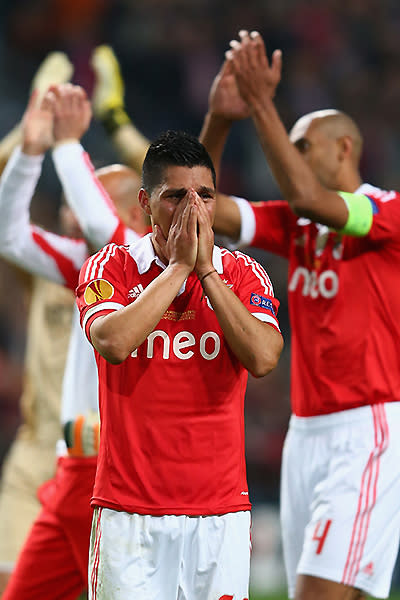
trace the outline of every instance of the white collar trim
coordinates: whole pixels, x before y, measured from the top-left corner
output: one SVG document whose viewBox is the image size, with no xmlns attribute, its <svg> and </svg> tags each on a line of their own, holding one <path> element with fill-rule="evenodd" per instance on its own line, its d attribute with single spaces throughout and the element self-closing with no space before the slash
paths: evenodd
<svg viewBox="0 0 400 600">
<path fill-rule="evenodd" d="M 380 191 L 380 189 L 367 183 L 363 183 L 354 193 L 359 194 L 363 194 L 367 195 L 370 194 L 368 193 L 373 194 Z"/>
</svg>

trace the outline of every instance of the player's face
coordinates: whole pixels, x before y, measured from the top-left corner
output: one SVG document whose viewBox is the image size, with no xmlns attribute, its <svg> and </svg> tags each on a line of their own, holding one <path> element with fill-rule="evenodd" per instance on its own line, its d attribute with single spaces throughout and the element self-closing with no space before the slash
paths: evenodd
<svg viewBox="0 0 400 600">
<path fill-rule="evenodd" d="M 150 197 L 145 200 L 147 202 L 145 210 L 151 215 L 153 224 L 159 225 L 165 237 L 167 237 L 175 210 L 179 204 L 187 195 L 190 190 L 194 190 L 206 208 L 209 214 L 211 223 L 213 224 L 216 204 L 216 191 L 214 186 L 211 172 L 207 167 L 201 166 L 191 167 L 171 166 L 164 169 L 164 176 L 162 181 L 153 191 Z"/>
<path fill-rule="evenodd" d="M 294 126 L 290 134 L 290 139 L 300 152 L 322 185 L 330 189 L 337 190 L 337 174 L 340 164 L 338 157 L 338 145 L 337 140 L 330 137 L 325 134 L 320 120 L 316 119 L 304 124 L 300 127 Z"/>
</svg>

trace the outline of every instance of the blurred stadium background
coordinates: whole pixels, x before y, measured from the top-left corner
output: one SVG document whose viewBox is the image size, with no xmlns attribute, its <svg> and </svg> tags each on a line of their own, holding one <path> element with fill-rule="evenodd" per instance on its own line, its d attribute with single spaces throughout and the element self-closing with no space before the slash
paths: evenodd
<svg viewBox="0 0 400 600">
<path fill-rule="evenodd" d="M 320 108 L 338 108 L 350 114 L 360 125 L 365 137 L 362 171 L 366 180 L 388 189 L 400 187 L 400 3 L 396 0 L 280 0 L 275 2 L 262 0 L 65 0 L 1 0 L 0 41 L 0 137 L 6 134 L 20 119 L 27 101 L 31 78 L 48 51 L 61 50 L 68 54 L 75 67 L 74 81 L 91 93 L 95 79 L 89 64 L 91 52 L 98 44 L 107 43 L 113 47 L 120 61 L 126 85 L 126 107 L 136 126 L 150 139 L 164 129 L 177 127 L 198 134 L 206 110 L 209 87 L 221 63 L 229 42 L 241 28 L 258 29 L 263 35 L 269 49 L 282 48 L 284 63 L 283 80 L 279 88 L 277 104 L 285 124 L 290 127 L 300 114 Z M 289 373 L 290 339 L 286 298 L 286 266 L 284 261 L 263 252 L 251 251 L 267 268 L 281 303 L 280 320 L 287 345 L 278 368 L 266 380 L 249 380 L 246 413 L 248 477 L 254 507 L 252 587 L 255 599 L 262 598 L 284 587 L 278 516 L 280 455 L 289 416 Z M 25 308 L 23 290 L 13 270 L 0 261 L 0 463 L 19 423 L 18 403 L 22 380 L 25 337 Z M 280 198 L 279 192 L 267 168 L 251 123 L 243 122 L 234 127 L 227 146 L 220 182 L 220 189 L 254 200 Z M 35 197 L 32 215 L 34 220 L 56 231 L 60 185 L 48 160 Z M 98 167 L 119 160 L 100 124 L 94 121 L 83 142 Z M 394 590 L 400 586 L 398 571 L 395 575 Z"/>
</svg>

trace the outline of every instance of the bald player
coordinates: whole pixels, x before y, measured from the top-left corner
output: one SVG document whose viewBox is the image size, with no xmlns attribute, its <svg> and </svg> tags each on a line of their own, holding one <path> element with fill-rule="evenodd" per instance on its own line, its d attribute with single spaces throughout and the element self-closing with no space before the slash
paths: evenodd
<svg viewBox="0 0 400 600">
<path fill-rule="evenodd" d="M 217 165 L 232 121 L 251 116 L 270 166 L 286 200 L 253 204 L 238 198 L 220 196 L 215 225 L 218 232 L 230 236 L 237 244 L 254 245 L 289 259 L 289 307 L 292 331 L 291 384 L 292 415 L 284 449 L 282 470 L 281 515 L 284 555 L 290 596 L 300 600 L 356 600 L 370 595 L 387 598 L 399 542 L 400 452 L 400 365 L 398 350 L 400 339 L 400 302 L 397 290 L 400 285 L 400 195 L 363 183 L 358 169 L 363 143 L 359 129 L 350 117 L 336 110 L 317 111 L 301 118 L 287 135 L 272 100 L 281 75 L 281 52 L 275 50 L 269 63 L 260 34 L 241 31 L 226 55 L 226 60 L 211 89 L 208 110 L 201 137 Z"/>
<path fill-rule="evenodd" d="M 75 86 L 59 86 L 50 90 L 38 110 L 31 101 L 24 118 L 23 147 L 15 152 L 6 168 L 0 188 L 0 212 L 4 253 L 9 246 L 7 257 L 28 271 L 72 289 L 76 287 L 79 269 L 89 250 L 86 240 L 58 236 L 29 224 L 29 206 L 40 172 L 44 152 L 54 143 L 53 159 L 62 180 L 76 179 L 77 183 L 64 188 L 66 200 L 79 208 L 79 220 L 92 247 L 96 248 L 110 240 L 120 243 L 130 243 L 146 230 L 146 221 L 139 222 L 135 207 L 140 180 L 128 167 L 114 166 L 102 169 L 97 177 L 90 161 L 79 142 L 90 121 L 90 106 L 82 89 Z M 75 308 L 63 383 L 61 415 L 65 438 L 58 443 L 57 476 L 39 489 L 42 508 L 27 539 L 2 599 L 75 598 L 87 585 L 87 567 L 91 517 L 90 502 L 96 466 L 99 430 L 97 411 L 97 374 L 92 350 L 81 331 L 77 312 Z M 63 206 L 62 219 L 69 224 L 69 231 L 78 227 L 68 207 Z M 128 224 L 136 225 L 138 233 L 123 225 L 108 194 L 108 188 L 113 195 L 116 207 Z M 72 197 L 79 190 L 79 199 Z"/>
</svg>

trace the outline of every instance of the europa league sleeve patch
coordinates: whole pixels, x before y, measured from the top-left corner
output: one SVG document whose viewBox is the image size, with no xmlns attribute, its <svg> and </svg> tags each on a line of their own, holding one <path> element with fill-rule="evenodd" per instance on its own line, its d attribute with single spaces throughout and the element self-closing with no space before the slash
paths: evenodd
<svg viewBox="0 0 400 600">
<path fill-rule="evenodd" d="M 103 279 L 98 279 L 89 283 L 86 288 L 84 294 L 84 299 L 86 304 L 90 305 L 102 300 L 108 300 L 113 296 L 114 292 L 114 287 L 107 281 Z"/>
<path fill-rule="evenodd" d="M 250 303 L 251 305 L 270 311 L 275 317 L 275 312 L 273 304 L 271 300 L 270 299 L 258 294 L 253 293 L 251 294 Z"/>
</svg>

